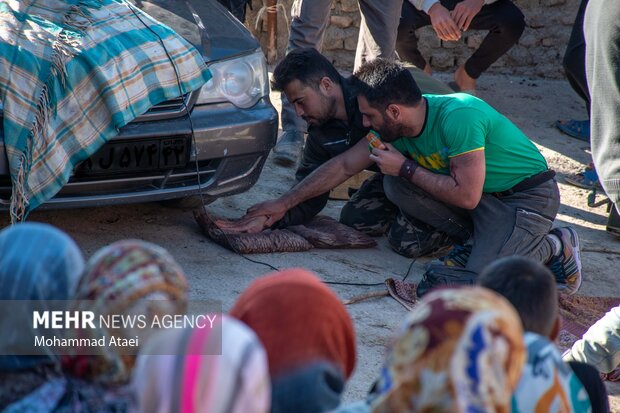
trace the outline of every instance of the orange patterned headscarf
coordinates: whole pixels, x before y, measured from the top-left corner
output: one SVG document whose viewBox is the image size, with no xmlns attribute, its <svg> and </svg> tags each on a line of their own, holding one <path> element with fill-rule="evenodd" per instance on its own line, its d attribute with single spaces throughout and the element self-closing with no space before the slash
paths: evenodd
<svg viewBox="0 0 620 413">
<path fill-rule="evenodd" d="M 327 361 L 340 368 L 345 377 L 349 377 L 354 369 L 356 357 L 355 346 L 355 336 L 352 322 L 344 306 L 335 294 L 314 275 L 306 270 L 295 268 L 267 275 L 255 281 L 241 295 L 230 312 L 232 316 L 242 321 L 255 331 L 267 351 L 271 376 L 276 377 L 281 374 L 317 361 Z"/>
<path fill-rule="evenodd" d="M 372 413 L 400 412 L 433 413 L 445 412 L 474 413 L 509 413 L 512 394 L 520 377 L 526 355 L 521 324 L 518 314 L 504 298 L 483 287 L 439 290 L 428 294 L 410 314 L 389 355 L 378 384 L 379 395 L 372 404 Z"/>
</svg>

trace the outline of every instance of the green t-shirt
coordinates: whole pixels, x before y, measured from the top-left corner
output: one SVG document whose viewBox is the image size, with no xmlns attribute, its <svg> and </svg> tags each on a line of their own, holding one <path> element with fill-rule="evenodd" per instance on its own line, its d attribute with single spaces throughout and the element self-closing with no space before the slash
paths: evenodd
<svg viewBox="0 0 620 413">
<path fill-rule="evenodd" d="M 486 193 L 505 191 L 525 179 L 548 169 L 546 161 L 535 145 L 510 121 L 482 100 L 467 94 L 458 93 L 449 95 L 423 95 L 427 103 L 427 112 L 424 127 L 417 137 L 402 137 L 393 142 L 394 147 L 400 152 L 416 161 L 422 166 L 434 172 L 449 175 L 449 158 L 470 152 L 480 150 L 485 150 L 486 174 L 483 189 Z"/>
</svg>

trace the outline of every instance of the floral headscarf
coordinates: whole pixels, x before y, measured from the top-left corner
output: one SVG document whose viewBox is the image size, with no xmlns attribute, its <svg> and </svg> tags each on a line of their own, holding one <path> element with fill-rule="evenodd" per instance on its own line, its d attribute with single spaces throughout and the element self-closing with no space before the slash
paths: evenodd
<svg viewBox="0 0 620 413">
<path fill-rule="evenodd" d="M 426 295 L 408 317 L 392 348 L 378 384 L 378 396 L 370 406 L 373 413 L 408 412 L 509 413 L 512 393 L 519 379 L 526 356 L 520 319 L 516 312 L 504 298 L 481 287 L 439 290 Z"/>
</svg>

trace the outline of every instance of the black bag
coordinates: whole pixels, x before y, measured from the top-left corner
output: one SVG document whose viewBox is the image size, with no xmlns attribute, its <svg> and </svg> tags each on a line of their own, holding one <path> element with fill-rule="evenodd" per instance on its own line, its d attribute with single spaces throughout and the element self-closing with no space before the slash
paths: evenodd
<svg viewBox="0 0 620 413">
<path fill-rule="evenodd" d="M 442 263 L 430 263 L 427 267 L 426 272 L 423 274 L 422 279 L 416 290 L 416 296 L 421 297 L 436 287 L 461 286 L 476 285 L 478 274 L 472 271 L 459 267 L 447 266 Z"/>
</svg>

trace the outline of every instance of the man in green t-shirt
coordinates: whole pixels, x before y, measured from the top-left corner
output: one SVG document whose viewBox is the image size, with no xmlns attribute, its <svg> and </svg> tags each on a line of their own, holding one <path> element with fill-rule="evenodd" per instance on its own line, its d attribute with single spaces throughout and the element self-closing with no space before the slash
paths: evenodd
<svg viewBox="0 0 620 413">
<path fill-rule="evenodd" d="M 385 150 L 373 149 L 370 159 L 376 163 L 385 175 L 384 189 L 388 198 L 399 207 L 405 216 L 412 216 L 462 241 L 443 261 L 448 265 L 459 265 L 477 273 L 496 258 L 512 255 L 526 256 L 548 265 L 553 272 L 560 287 L 567 293 L 575 293 L 581 284 L 581 267 L 578 235 L 572 227 L 551 228 L 560 204 L 558 187 L 544 158 L 534 144 L 509 120 L 483 101 L 468 94 L 438 95 L 422 95 L 414 81 L 397 63 L 381 60 L 363 66 L 353 77 L 359 105 L 365 123 L 378 132 L 385 143 Z"/>
<path fill-rule="evenodd" d="M 292 189 L 277 199 L 252 206 L 244 219 L 251 220 L 261 216 L 266 227 L 280 219 L 291 208 L 306 200 L 330 190 L 375 162 L 384 175 L 384 190 L 389 200 L 399 207 L 402 213 L 448 234 L 460 244 L 443 260 L 446 265 L 460 266 L 477 273 L 496 258 L 511 255 L 525 256 L 547 264 L 554 273 L 560 288 L 567 293 L 575 293 L 581 284 L 581 270 L 578 235 L 571 227 L 550 229 L 559 207 L 559 189 L 544 158 L 535 146 L 514 124 L 483 101 L 467 94 L 437 95 L 422 95 L 412 75 L 398 63 L 377 59 L 361 66 L 352 78 L 364 125 L 378 132 L 384 145 L 382 149 L 372 148 L 363 140 L 322 165 Z"/>
</svg>

